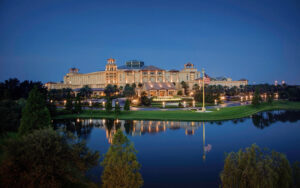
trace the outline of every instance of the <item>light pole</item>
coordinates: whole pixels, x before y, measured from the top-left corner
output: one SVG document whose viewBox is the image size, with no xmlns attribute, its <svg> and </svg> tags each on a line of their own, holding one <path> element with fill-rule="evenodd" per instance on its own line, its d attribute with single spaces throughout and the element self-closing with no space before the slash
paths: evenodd
<svg viewBox="0 0 300 188">
<path fill-rule="evenodd" d="M 205 77 L 205 74 L 204 69 L 202 69 L 203 79 L 203 101 L 202 112 L 205 112 L 206 111 L 205 106 L 205 82 L 204 84 L 205 80 L 204 81 Z"/>
</svg>

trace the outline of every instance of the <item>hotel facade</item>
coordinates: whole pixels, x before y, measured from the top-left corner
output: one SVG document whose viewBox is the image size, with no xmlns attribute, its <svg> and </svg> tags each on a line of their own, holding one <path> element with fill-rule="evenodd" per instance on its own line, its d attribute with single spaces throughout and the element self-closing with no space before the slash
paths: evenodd
<svg viewBox="0 0 300 188">
<path fill-rule="evenodd" d="M 147 93 L 148 96 L 172 96 L 177 95 L 178 90 L 182 90 L 181 83 L 183 81 L 188 84 L 190 91 L 196 83 L 201 87 L 203 83 L 202 73 L 195 68 L 194 64 L 190 63 L 184 64 L 183 70 L 166 70 L 153 66 L 145 66 L 144 62 L 135 60 L 126 62 L 124 66 L 117 66 L 115 59 L 109 58 L 104 71 L 101 71 L 89 73 L 80 73 L 78 68 L 71 68 L 67 74 L 65 75 L 62 83 L 49 82 L 44 85 L 49 89 L 57 89 L 70 88 L 76 92 L 85 85 L 88 85 L 93 91 L 93 95 L 103 95 L 104 89 L 108 84 L 125 87 L 126 84 L 136 84 L 139 94 L 143 91 Z M 215 80 L 208 77 L 206 79 L 206 84 L 211 85 L 220 85 L 230 87 L 243 85 L 243 86 L 248 84 L 247 80 L 232 81 L 231 79 L 221 80 Z"/>
</svg>

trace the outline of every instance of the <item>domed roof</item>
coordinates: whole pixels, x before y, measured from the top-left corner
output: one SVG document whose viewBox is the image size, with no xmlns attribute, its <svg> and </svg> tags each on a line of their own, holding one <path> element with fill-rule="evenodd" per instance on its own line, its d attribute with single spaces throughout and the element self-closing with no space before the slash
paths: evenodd
<svg viewBox="0 0 300 188">
<path fill-rule="evenodd" d="M 115 63 L 115 59 L 111 58 L 110 58 L 106 60 L 108 61 L 106 62 L 111 63 Z"/>
</svg>

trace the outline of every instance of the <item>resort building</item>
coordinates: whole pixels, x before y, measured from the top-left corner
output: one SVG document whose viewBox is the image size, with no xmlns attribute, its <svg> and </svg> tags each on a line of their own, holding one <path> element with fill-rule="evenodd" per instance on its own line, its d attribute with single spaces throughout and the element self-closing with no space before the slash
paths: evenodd
<svg viewBox="0 0 300 188">
<path fill-rule="evenodd" d="M 201 71 L 198 71 L 192 63 L 185 64 L 183 70 L 166 70 L 153 66 L 146 66 L 143 61 L 132 60 L 125 63 L 125 65 L 117 66 L 115 59 L 109 58 L 104 71 L 93 72 L 84 74 L 79 72 L 79 69 L 75 68 L 71 68 L 67 74 L 64 77 L 63 83 L 59 83 L 49 82 L 44 85 L 49 89 L 55 89 L 70 88 L 77 92 L 81 88 L 86 85 L 93 89 L 93 95 L 104 95 L 104 89 L 108 84 L 125 87 L 126 84 L 135 84 L 137 87 L 139 96 L 144 91 L 149 96 L 175 96 L 179 90 L 182 90 L 181 83 L 183 81 L 188 85 L 191 91 L 195 84 L 198 84 L 201 88 L 202 84 Z M 206 76 L 208 81 L 206 84 L 213 85 L 219 85 L 231 87 L 236 86 L 245 85 L 249 84 L 247 80 L 234 81 L 230 80 L 214 81 Z"/>
</svg>

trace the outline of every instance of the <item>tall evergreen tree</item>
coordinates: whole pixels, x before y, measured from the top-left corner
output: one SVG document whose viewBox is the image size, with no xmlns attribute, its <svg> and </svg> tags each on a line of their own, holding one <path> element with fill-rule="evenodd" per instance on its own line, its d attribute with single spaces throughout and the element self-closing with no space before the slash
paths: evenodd
<svg viewBox="0 0 300 188">
<path fill-rule="evenodd" d="M 46 105 L 46 101 L 44 96 L 39 92 L 37 87 L 35 87 L 30 91 L 28 99 L 24 108 L 22 112 L 22 116 L 20 125 L 19 129 L 19 133 L 21 134 L 25 134 L 30 132 L 35 129 L 38 129 L 50 126 L 51 122 L 50 114 L 48 109 Z"/>
<path fill-rule="evenodd" d="M 127 98 L 125 102 L 124 109 L 125 111 L 129 111 L 130 109 L 130 100 L 128 99 Z"/>
<path fill-rule="evenodd" d="M 143 184 L 143 180 L 141 174 L 139 173 L 140 165 L 137 160 L 136 153 L 137 152 L 134 148 L 133 144 L 129 140 L 122 132 L 120 129 L 119 129 L 114 136 L 112 143 L 101 164 L 105 168 L 101 177 L 104 188 L 118 187 L 127 188 L 140 188 Z"/>
<path fill-rule="evenodd" d="M 105 106 L 106 112 L 111 112 L 112 110 L 112 104 L 111 99 L 107 99 L 107 103 L 106 101 Z"/>
<path fill-rule="evenodd" d="M 75 105 L 74 109 L 75 113 L 81 113 L 82 112 L 82 108 L 81 101 L 79 96 L 76 97 Z"/>
<path fill-rule="evenodd" d="M 116 102 L 115 105 L 115 114 L 118 115 L 121 113 L 120 105 L 119 102 Z"/>
</svg>

